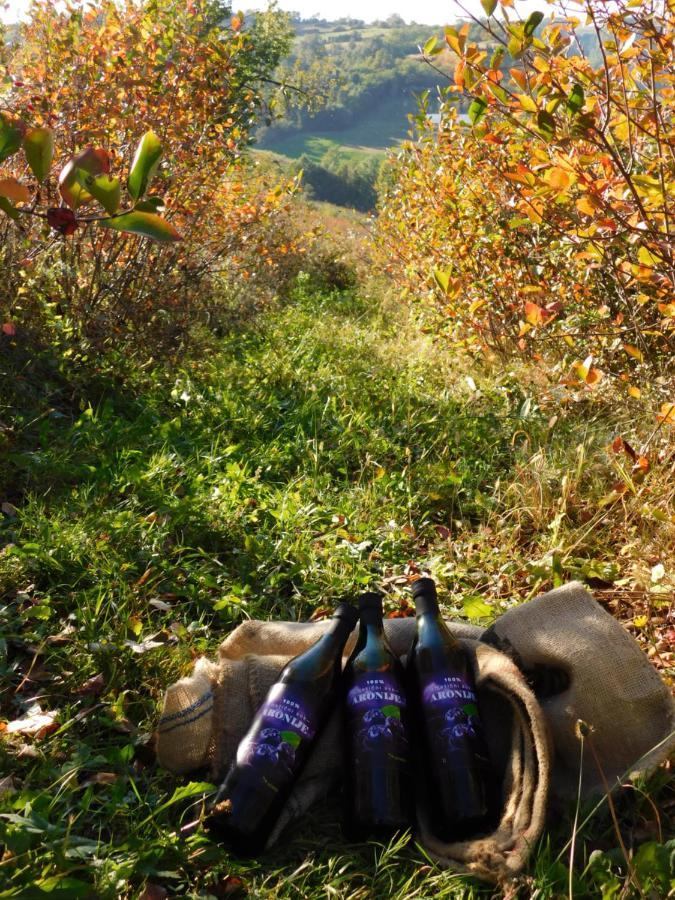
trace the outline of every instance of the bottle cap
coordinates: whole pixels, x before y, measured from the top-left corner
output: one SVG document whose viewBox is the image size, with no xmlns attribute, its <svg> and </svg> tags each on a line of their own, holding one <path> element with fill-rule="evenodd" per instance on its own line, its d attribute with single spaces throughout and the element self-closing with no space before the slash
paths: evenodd
<svg viewBox="0 0 675 900">
<path fill-rule="evenodd" d="M 412 583 L 410 589 L 415 602 L 416 615 L 419 615 L 428 612 L 438 612 L 438 605 L 436 587 L 434 580 L 428 577 L 424 577 L 418 579 Z"/>
<path fill-rule="evenodd" d="M 342 620 L 349 625 L 350 630 L 354 628 L 359 617 L 359 614 L 356 608 L 347 602 L 341 602 L 336 608 L 333 614 L 333 618 L 337 618 Z"/>
<path fill-rule="evenodd" d="M 382 595 L 376 592 L 366 592 L 358 597 L 359 611 L 362 612 L 369 610 L 373 610 L 382 614 Z"/>
</svg>

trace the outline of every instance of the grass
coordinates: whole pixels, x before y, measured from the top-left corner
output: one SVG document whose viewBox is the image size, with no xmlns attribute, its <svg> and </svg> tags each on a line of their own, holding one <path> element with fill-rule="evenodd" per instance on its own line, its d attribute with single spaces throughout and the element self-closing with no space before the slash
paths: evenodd
<svg viewBox="0 0 675 900">
<path fill-rule="evenodd" d="M 411 560 L 432 571 L 444 587 L 447 612 L 486 623 L 514 602 L 573 575 L 604 585 L 645 569 L 645 624 L 630 626 L 648 648 L 659 646 L 658 613 L 668 601 L 672 523 L 660 513 L 665 499 L 639 485 L 641 516 L 624 525 L 611 506 L 597 506 L 616 477 L 607 445 L 616 430 L 630 434 L 631 411 L 608 414 L 591 396 L 551 420 L 543 387 L 519 371 L 489 372 L 471 368 L 415 329 L 403 312 L 374 291 L 319 293 L 301 276 L 292 302 L 174 369 L 133 370 L 123 380 L 106 370 L 64 374 L 58 361 L 5 349 L 1 360 L 8 389 L 0 411 L 3 499 L 0 548 L 0 719 L 17 720 L 33 702 L 56 714 L 58 726 L 36 739 L 7 734 L 0 743 L 1 807 L 0 897 L 136 897 L 148 883 L 163 885 L 174 897 L 224 896 L 398 898 L 500 896 L 491 889 L 436 868 L 408 838 L 391 847 L 343 844 L 331 803 L 294 828 L 277 851 L 259 862 L 236 862 L 201 834 L 181 835 L 180 826 L 194 817 L 202 786 L 181 786 L 154 766 L 148 745 L 164 687 L 189 670 L 195 655 L 213 654 L 224 635 L 246 617 L 305 619 L 316 609 L 371 584 L 387 584 L 389 609 L 398 608 L 403 593 L 395 578 L 409 572 Z M 609 816 L 602 810 L 579 832 L 574 896 L 615 896 L 626 877 Z M 656 894 L 667 892 L 668 845 L 656 840 L 650 796 L 660 805 L 673 780 L 662 770 L 624 812 L 634 830 L 637 860 Z M 571 826 L 563 821 L 548 835 L 519 884 L 523 896 L 567 896 L 566 846 Z M 666 563 L 666 577 L 651 585 L 649 574 L 657 557 Z M 664 803 L 660 818 L 664 835 L 673 824 Z M 659 650 L 668 677 L 671 657 Z M 612 526 L 599 529 L 598 511 Z"/>
<path fill-rule="evenodd" d="M 325 153 L 334 146 L 340 147 L 344 155 L 386 150 L 407 137 L 410 127 L 408 115 L 417 111 L 415 97 L 411 94 L 392 97 L 380 102 L 349 127 L 334 131 L 272 132 L 263 141 L 263 148 L 297 159 L 305 152 L 313 161 L 318 162 Z"/>
</svg>

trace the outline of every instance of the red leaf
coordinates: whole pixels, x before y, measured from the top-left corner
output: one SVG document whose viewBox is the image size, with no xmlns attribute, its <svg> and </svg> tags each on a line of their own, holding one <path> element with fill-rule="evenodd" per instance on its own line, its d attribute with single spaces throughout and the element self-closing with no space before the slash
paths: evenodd
<svg viewBox="0 0 675 900">
<path fill-rule="evenodd" d="M 70 236 L 78 229 L 79 225 L 74 213 L 71 209 L 64 207 L 50 208 L 47 212 L 47 221 L 50 227 L 59 232 L 65 236 Z"/>
<path fill-rule="evenodd" d="M 10 322 L 7 322 L 2 324 L 2 333 L 8 336 L 12 337 L 16 335 L 16 328 L 14 324 Z"/>
</svg>

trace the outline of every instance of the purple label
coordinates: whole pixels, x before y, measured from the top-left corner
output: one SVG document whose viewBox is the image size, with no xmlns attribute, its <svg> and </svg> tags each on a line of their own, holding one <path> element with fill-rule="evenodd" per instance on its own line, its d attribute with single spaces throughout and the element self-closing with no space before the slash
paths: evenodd
<svg viewBox="0 0 675 900">
<path fill-rule="evenodd" d="M 317 723 L 312 711 L 308 709 L 303 692 L 293 685 L 277 684 L 271 690 L 257 714 L 252 726 L 237 750 L 237 763 L 242 766 L 250 766 L 259 771 L 268 785 L 278 791 L 292 778 L 299 751 L 304 743 L 312 742 L 317 730 Z"/>
<path fill-rule="evenodd" d="M 369 753 L 378 752 L 395 759 L 405 757 L 407 750 L 407 741 L 402 716 L 405 710 L 406 702 L 395 677 L 389 673 L 374 673 L 356 673 L 353 684 L 347 695 L 347 709 L 350 721 L 349 732 L 354 738 L 358 751 Z"/>
<path fill-rule="evenodd" d="M 430 736 L 434 745 L 444 758 L 468 742 L 472 742 L 481 736 L 481 728 L 475 691 L 464 675 L 450 673 L 442 675 L 426 675 L 422 681 L 422 701 Z"/>
</svg>

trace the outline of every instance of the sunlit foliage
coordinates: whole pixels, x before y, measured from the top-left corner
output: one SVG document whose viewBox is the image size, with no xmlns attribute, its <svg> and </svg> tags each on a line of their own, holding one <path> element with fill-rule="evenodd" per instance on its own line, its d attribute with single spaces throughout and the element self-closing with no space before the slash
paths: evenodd
<svg viewBox="0 0 675 900">
<path fill-rule="evenodd" d="M 290 185 L 242 175 L 242 152 L 248 143 L 260 103 L 260 89 L 286 45 L 280 36 L 265 46 L 240 18 L 223 17 L 223 8 L 208 0 L 156 0 L 144 4 L 99 0 L 86 4 L 55 4 L 36 0 L 12 47 L 4 49 L 8 74 L 2 86 L 0 134 L 0 184 L 2 261 L 8 272 L 0 298 L 12 319 L 36 324 L 59 319 L 64 329 L 95 343 L 146 332 L 177 333 L 203 305 L 216 280 L 224 275 L 254 277 L 259 258 L 268 273 L 266 244 L 273 218 L 281 213 Z"/>
<path fill-rule="evenodd" d="M 546 25 L 541 12 L 517 21 L 509 2 L 484 0 L 483 30 L 494 51 L 468 40 L 469 26 L 445 29 L 445 48 L 438 41 L 424 48 L 428 61 L 449 48 L 457 60 L 452 80 L 443 93 L 441 127 L 420 115 L 421 141 L 407 144 L 394 163 L 393 183 L 383 203 L 381 238 L 390 266 L 411 294 L 432 296 L 452 336 L 472 348 L 522 354 L 558 363 L 565 379 L 593 387 L 606 375 L 621 378 L 634 398 L 641 373 L 667 370 L 675 342 L 675 115 L 675 9 L 652 0 L 612 3 L 587 0 L 579 16 L 552 13 Z M 467 121 L 460 121 L 452 106 L 457 95 L 471 98 Z M 595 52 L 587 56 L 578 36 L 583 25 L 595 36 Z"/>
</svg>

